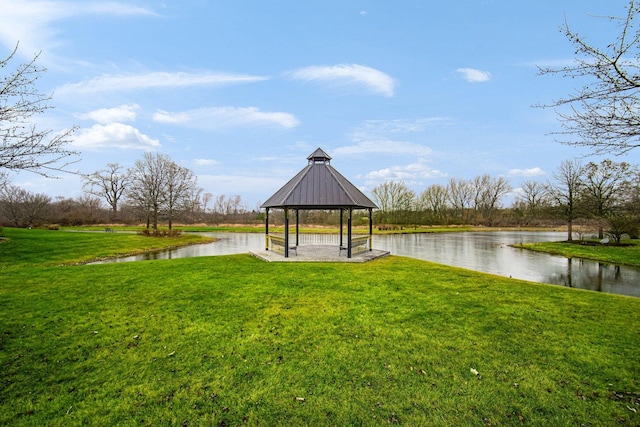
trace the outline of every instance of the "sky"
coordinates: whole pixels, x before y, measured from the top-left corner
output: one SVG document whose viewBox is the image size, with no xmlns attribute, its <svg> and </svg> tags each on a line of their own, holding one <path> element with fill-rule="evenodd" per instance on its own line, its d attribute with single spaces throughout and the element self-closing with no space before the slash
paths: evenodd
<svg viewBox="0 0 640 427">
<path fill-rule="evenodd" d="M 307 164 L 307 156 L 320 147 L 332 157 L 331 165 L 367 194 L 384 181 L 402 181 L 418 194 L 432 184 L 446 184 L 450 178 L 470 179 L 483 174 L 506 178 L 514 190 L 527 180 L 547 181 L 563 160 L 601 161 L 584 150 L 558 143 L 553 133 L 561 128 L 554 109 L 533 108 L 572 93 L 581 83 L 561 76 L 539 75 L 537 66 L 563 66 L 572 62 L 575 50 L 559 29 L 565 22 L 595 45 L 605 47 L 614 40 L 617 28 L 605 16 L 624 16 L 627 0 L 520 0 L 163 0 L 91 1 L 0 0 L 0 58 L 6 58 L 18 43 L 18 60 L 10 62 L 15 66 L 41 52 L 38 64 L 47 68 L 37 85 L 40 92 L 53 95 L 50 111 L 33 119 L 38 127 L 57 132 L 77 125 L 70 148 L 81 153 L 74 169 L 89 174 L 115 162 L 128 169 L 147 151 L 161 153 L 194 172 L 201 188 L 212 195 L 240 195 L 249 210 L 267 199 Z M 74 198 L 82 195 L 82 181 L 79 175 L 59 174 L 59 179 L 49 179 L 23 171 L 11 177 L 12 183 L 33 192 Z M 638 164 L 638 152 L 613 159 Z"/>
</svg>

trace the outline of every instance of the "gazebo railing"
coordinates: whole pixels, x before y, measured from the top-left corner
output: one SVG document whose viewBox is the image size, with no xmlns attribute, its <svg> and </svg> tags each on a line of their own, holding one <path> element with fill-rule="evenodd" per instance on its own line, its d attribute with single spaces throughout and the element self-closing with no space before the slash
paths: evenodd
<svg viewBox="0 0 640 427">
<path fill-rule="evenodd" d="M 334 245 L 336 246 L 340 244 L 340 236 L 336 234 L 299 234 L 299 243 L 302 245 Z M 347 241 L 345 237 L 343 241 Z"/>
<path fill-rule="evenodd" d="M 321 245 L 340 246 L 340 234 L 311 234 L 305 233 L 298 235 L 298 245 Z M 370 235 L 354 235 L 352 238 L 352 246 L 357 252 L 365 250 L 371 249 Z M 284 245 L 284 233 L 270 233 L 268 237 L 273 239 L 278 247 Z M 295 246 L 295 235 L 289 234 L 289 242 L 290 246 Z M 342 243 L 343 248 L 347 246 L 347 236 L 343 234 Z"/>
<path fill-rule="evenodd" d="M 340 246 L 340 236 L 337 234 L 311 234 L 306 233 L 298 235 L 298 241 L 300 245 L 323 245 Z M 270 236 L 275 236 L 284 239 L 284 233 L 270 233 Z M 294 244 L 295 240 L 295 234 L 289 234 L 290 243 Z M 354 241 L 357 239 L 361 239 L 364 237 L 368 238 L 370 236 L 358 235 L 353 236 Z M 343 235 L 342 243 L 345 247 L 347 243 L 347 236 Z"/>
</svg>

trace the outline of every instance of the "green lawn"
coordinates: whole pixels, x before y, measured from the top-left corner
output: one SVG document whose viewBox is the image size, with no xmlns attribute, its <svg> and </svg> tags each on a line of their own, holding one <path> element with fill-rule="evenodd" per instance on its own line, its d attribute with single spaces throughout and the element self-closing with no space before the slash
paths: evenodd
<svg viewBox="0 0 640 427">
<path fill-rule="evenodd" d="M 572 258 L 582 258 L 616 264 L 640 267 L 640 240 L 624 240 L 622 246 L 618 246 L 609 244 L 606 245 L 591 241 L 587 242 L 576 241 L 570 242 L 549 242 L 529 243 L 514 245 L 516 247 Z"/>
<path fill-rule="evenodd" d="M 33 243 L 25 230 L 4 229 L 10 240 L 0 243 L 0 425 L 150 425 L 313 425 L 528 425 L 563 426 L 640 425 L 640 299 L 523 282 L 395 256 L 364 264 L 312 263 L 265 263 L 246 255 L 95 265 L 64 265 L 88 258 L 99 244 L 79 244 L 85 234 L 28 230 L 40 235 L 38 248 L 13 250 Z M 110 234 L 93 234 L 112 246 L 103 252 L 126 251 L 139 236 L 123 235 L 120 250 Z M 71 248 L 62 254 L 55 251 L 60 245 Z"/>
<path fill-rule="evenodd" d="M 89 231 L 53 231 L 37 229 L 25 229 L 5 228 L 1 235 L 8 239 L 0 247 L 0 268 L 15 266 L 16 264 L 45 265 L 65 263 L 80 263 L 118 256 L 135 255 L 151 250 L 210 242 L 216 240 L 193 234 L 186 234 L 176 237 L 151 238 L 135 234 L 112 233 Z"/>
</svg>

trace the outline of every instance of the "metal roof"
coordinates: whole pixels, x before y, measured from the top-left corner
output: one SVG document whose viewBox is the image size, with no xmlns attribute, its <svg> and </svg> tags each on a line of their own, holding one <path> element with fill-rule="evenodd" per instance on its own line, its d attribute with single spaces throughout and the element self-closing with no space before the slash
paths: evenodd
<svg viewBox="0 0 640 427">
<path fill-rule="evenodd" d="M 355 208 L 357 209 L 378 208 L 373 202 L 334 168 L 330 164 L 331 157 L 319 148 L 308 157 L 309 164 L 264 203 L 260 208 L 281 208 L 322 209 Z"/>
</svg>

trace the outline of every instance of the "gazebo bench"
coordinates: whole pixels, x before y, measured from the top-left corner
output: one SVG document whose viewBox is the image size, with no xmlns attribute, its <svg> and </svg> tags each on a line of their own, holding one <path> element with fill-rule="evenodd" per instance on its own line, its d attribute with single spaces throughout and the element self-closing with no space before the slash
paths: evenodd
<svg viewBox="0 0 640 427">
<path fill-rule="evenodd" d="M 284 237 L 277 236 L 273 235 L 268 235 L 269 238 L 271 249 L 280 252 L 284 254 L 285 245 L 285 241 Z M 293 245 L 289 245 L 289 251 L 295 251 L 297 257 L 297 246 Z"/>
<path fill-rule="evenodd" d="M 358 237 L 352 237 L 351 241 L 351 245 L 352 251 L 356 248 L 358 248 L 357 252 L 361 252 L 366 250 L 366 247 L 369 241 L 369 236 L 360 236 Z M 348 246 L 340 246 L 339 251 L 339 255 L 341 254 L 343 250 L 346 251 L 348 250 Z"/>
</svg>

